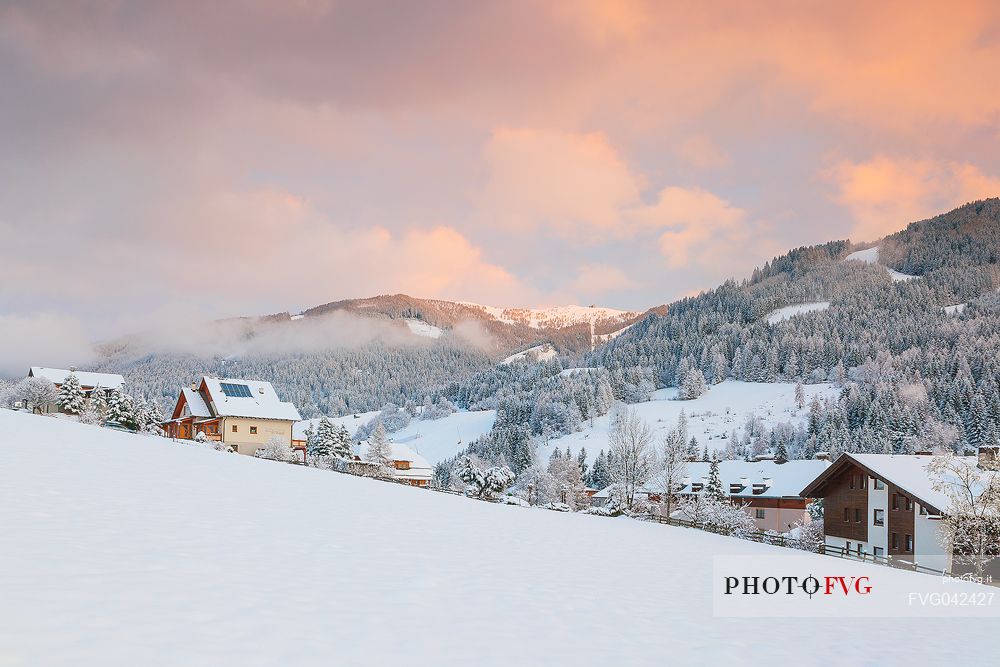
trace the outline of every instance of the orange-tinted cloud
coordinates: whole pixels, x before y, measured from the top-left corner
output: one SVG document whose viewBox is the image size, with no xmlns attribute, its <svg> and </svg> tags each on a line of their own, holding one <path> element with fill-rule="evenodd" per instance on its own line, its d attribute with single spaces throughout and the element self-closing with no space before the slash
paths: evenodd
<svg viewBox="0 0 1000 667">
<path fill-rule="evenodd" d="M 101 325 L 109 318 L 93 304 L 138 309 L 173 299 L 233 315 L 385 290 L 527 305 L 608 293 L 617 306 L 641 308 L 745 272 L 776 251 L 847 235 L 869 239 L 972 198 L 1000 194 L 1000 87 L 992 84 L 1000 67 L 1000 4 L 985 0 L 864 4 L 487 0 L 392 4 L 365 1 L 150 3 L 124 11 L 120 3 L 46 3 L 12 0 L 0 10 L 0 87 L 6 94 L 0 121 L 0 311 L 72 308 Z M 91 274 L 69 294 L 59 280 L 61 268 L 81 258 L 115 268 Z"/>
<path fill-rule="evenodd" d="M 597 134 L 581 134 L 525 128 L 501 128 L 494 131 L 484 151 L 487 178 L 486 185 L 477 202 L 488 224 L 501 225 L 503 229 L 515 232 L 543 228 L 569 238 L 593 240 L 626 233 L 621 223 L 621 209 L 634 204 L 640 198 L 635 176 L 604 136 Z"/>
<path fill-rule="evenodd" d="M 850 236 L 857 241 L 873 240 L 900 229 L 910 222 L 924 219 L 967 202 L 1000 194 L 1000 178 L 989 177 L 974 165 L 951 161 L 939 162 L 929 159 L 892 159 L 882 154 L 864 162 L 839 161 L 826 172 L 827 178 L 837 186 L 836 199 L 852 213 L 855 223 Z"/>
</svg>

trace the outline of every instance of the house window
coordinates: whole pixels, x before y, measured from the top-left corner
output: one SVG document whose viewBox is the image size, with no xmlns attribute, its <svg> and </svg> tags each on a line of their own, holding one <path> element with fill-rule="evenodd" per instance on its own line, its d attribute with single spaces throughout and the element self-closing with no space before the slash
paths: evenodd
<svg viewBox="0 0 1000 667">
<path fill-rule="evenodd" d="M 898 534 L 894 532 L 891 535 L 891 548 L 894 550 L 898 550 L 899 546 Z"/>
<path fill-rule="evenodd" d="M 874 525 L 879 526 L 884 526 L 884 509 L 875 509 L 873 519 Z"/>
<path fill-rule="evenodd" d="M 913 552 L 913 539 L 912 535 L 907 534 L 905 537 L 905 550 L 908 554 Z"/>
<path fill-rule="evenodd" d="M 907 497 L 905 499 L 905 510 L 908 511 L 912 511 L 913 508 L 912 499 L 911 499 Z"/>
<path fill-rule="evenodd" d="M 884 490 L 885 488 L 885 484 L 880 479 L 876 478 L 874 480 L 874 488 L 877 490 Z"/>
<path fill-rule="evenodd" d="M 766 517 L 766 513 L 765 509 L 761 509 L 759 508 L 755 510 L 755 518 L 758 519 L 765 519 Z"/>
<path fill-rule="evenodd" d="M 854 510 L 854 517 L 855 523 L 861 523 L 862 521 L 862 511 L 859 507 Z"/>
<path fill-rule="evenodd" d="M 850 490 L 855 488 L 855 481 L 856 475 L 852 473 L 850 476 L 849 486 Z"/>
<path fill-rule="evenodd" d="M 850 520 L 850 512 L 849 508 L 844 508 L 844 522 L 849 524 Z"/>
<path fill-rule="evenodd" d="M 896 494 L 892 494 L 892 510 L 898 510 L 899 508 L 899 502 L 898 495 Z"/>
<path fill-rule="evenodd" d="M 925 516 L 929 514 L 929 512 L 926 506 L 921 505 L 920 508 L 919 512 L 920 514 Z"/>
<path fill-rule="evenodd" d="M 410 461 L 406 460 L 394 460 L 393 463 L 395 469 L 400 470 L 410 470 Z"/>
<path fill-rule="evenodd" d="M 250 426 L 249 429 L 250 434 L 257 434 L 258 431 L 256 426 Z"/>
<path fill-rule="evenodd" d="M 859 478 L 860 484 L 860 488 L 862 489 L 866 489 L 867 487 L 867 475 L 862 474 Z"/>
<path fill-rule="evenodd" d="M 873 547 L 873 555 L 876 557 L 880 557 L 884 555 L 884 549 L 881 547 L 877 546 Z"/>
<path fill-rule="evenodd" d="M 231 431 L 234 433 L 238 432 L 238 425 L 234 424 L 231 427 Z"/>
</svg>

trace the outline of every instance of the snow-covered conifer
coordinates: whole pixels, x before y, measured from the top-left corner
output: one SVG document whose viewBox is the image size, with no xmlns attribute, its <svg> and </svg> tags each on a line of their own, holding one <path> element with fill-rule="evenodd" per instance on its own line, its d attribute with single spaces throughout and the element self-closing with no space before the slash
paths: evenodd
<svg viewBox="0 0 1000 667">
<path fill-rule="evenodd" d="M 85 394 L 82 388 L 79 380 L 75 373 L 71 372 L 64 380 L 59 390 L 57 400 L 57 404 L 62 411 L 70 414 L 79 415 L 83 410 L 85 406 Z"/>
<path fill-rule="evenodd" d="M 727 496 L 721 482 L 719 460 L 714 457 L 710 464 L 709 473 L 704 490 L 705 497 L 715 501 L 725 501 Z"/>
</svg>

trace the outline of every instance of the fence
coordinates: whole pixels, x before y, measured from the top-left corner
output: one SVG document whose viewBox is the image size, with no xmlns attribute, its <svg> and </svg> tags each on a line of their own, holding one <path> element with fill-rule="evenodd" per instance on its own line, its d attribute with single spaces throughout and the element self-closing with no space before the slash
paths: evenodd
<svg viewBox="0 0 1000 667">
<path fill-rule="evenodd" d="M 820 543 L 815 549 L 810 548 L 798 539 L 788 537 L 782 534 L 757 531 L 740 532 L 737 538 L 777 546 L 796 549 L 861 562 L 865 562 L 937 576 L 952 576 L 952 573 L 922 566 L 912 562 L 887 556 L 877 556 L 863 552 L 850 551 L 844 548 Z M 658 515 L 650 518 L 658 523 L 702 530 L 708 532 L 729 536 L 734 536 L 723 527 L 715 525 L 666 516 Z M 415 487 L 406 481 L 389 477 L 365 476 L 370 479 L 438 492 L 482 500 L 459 490 L 429 486 Z M 359 476 L 352 472 L 334 467 L 323 469 L 344 474 Z M 293 465 L 311 467 L 307 463 L 297 460 L 284 462 Z"/>
<path fill-rule="evenodd" d="M 756 531 L 740 532 L 737 537 L 751 541 L 789 548 L 798 549 L 859 562 L 866 562 L 938 576 L 952 575 L 948 572 L 930 568 L 908 561 L 887 556 L 877 556 L 861 552 L 850 551 L 842 547 L 820 544 L 814 549 L 808 547 L 799 540 L 787 537 L 781 534 Z M 698 529 L 710 532 L 729 536 L 730 532 L 720 526 L 664 516 L 656 516 L 655 521 L 664 524 Z"/>
</svg>

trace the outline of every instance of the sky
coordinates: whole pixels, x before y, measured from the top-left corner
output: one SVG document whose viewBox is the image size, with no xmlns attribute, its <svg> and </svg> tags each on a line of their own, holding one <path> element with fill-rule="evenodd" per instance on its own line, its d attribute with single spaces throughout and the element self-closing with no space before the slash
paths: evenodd
<svg viewBox="0 0 1000 667">
<path fill-rule="evenodd" d="M 1000 195 L 1000 9 L 998 2 L 774 3 L 498 0 L 413 2 L 296 0 L 269 2 L 36 2 L 0 2 L 0 345 L 95 340 L 168 322 L 290 311 L 344 298 L 395 292 L 500 305 L 594 304 L 640 310 L 712 287 L 794 247 L 837 239 L 870 240 L 971 200 Z"/>
</svg>

